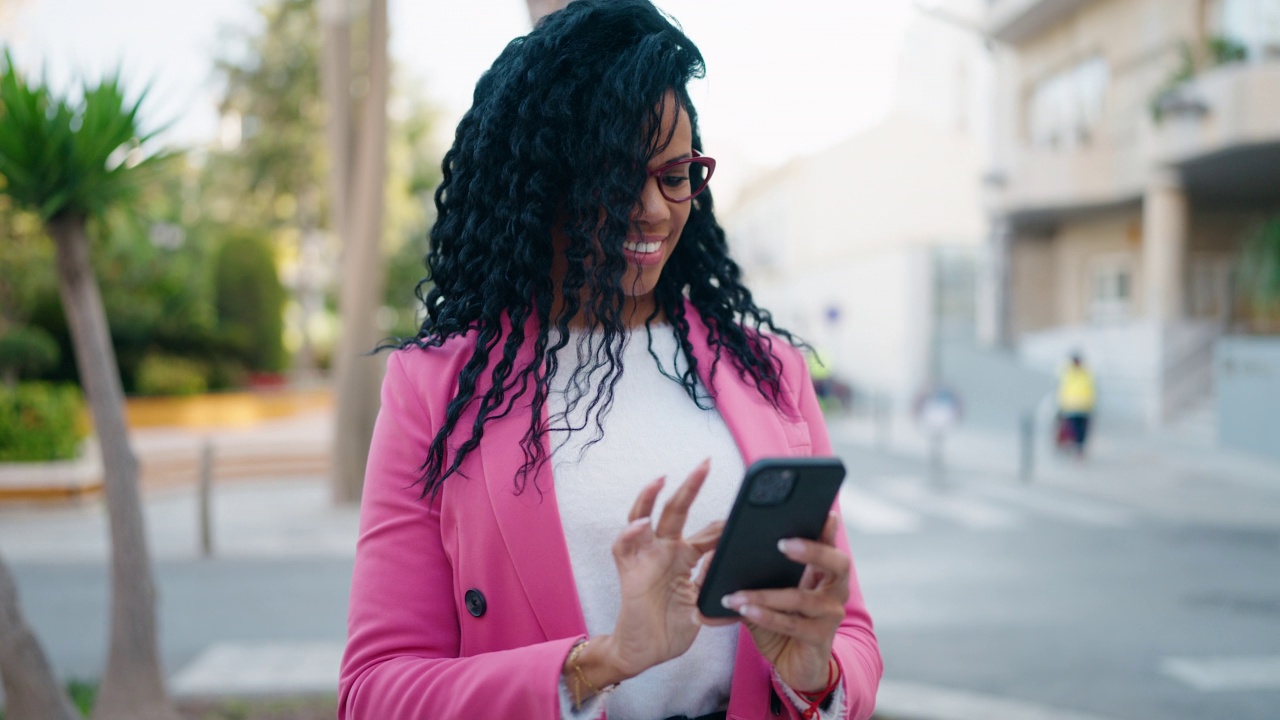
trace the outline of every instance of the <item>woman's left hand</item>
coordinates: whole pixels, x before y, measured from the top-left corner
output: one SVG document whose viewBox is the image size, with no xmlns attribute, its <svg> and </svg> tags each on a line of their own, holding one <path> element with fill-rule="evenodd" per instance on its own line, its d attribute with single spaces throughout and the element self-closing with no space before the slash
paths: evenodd
<svg viewBox="0 0 1280 720">
<path fill-rule="evenodd" d="M 819 541 L 793 539 L 780 542 L 780 549 L 788 558 L 807 565 L 799 587 L 785 589 L 740 591 L 726 597 L 723 604 L 741 614 L 760 652 L 774 666 L 783 682 L 798 692 L 817 692 L 828 685 L 834 636 L 845 616 L 845 604 L 849 597 L 850 556 L 835 547 L 837 516 L 831 513 Z"/>
</svg>

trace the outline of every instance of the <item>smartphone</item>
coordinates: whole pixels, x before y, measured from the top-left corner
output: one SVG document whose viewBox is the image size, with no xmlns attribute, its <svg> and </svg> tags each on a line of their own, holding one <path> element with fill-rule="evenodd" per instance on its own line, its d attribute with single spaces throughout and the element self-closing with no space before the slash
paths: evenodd
<svg viewBox="0 0 1280 720">
<path fill-rule="evenodd" d="M 837 458 L 797 458 L 762 458 L 748 468 L 705 578 L 697 602 L 699 611 L 706 617 L 737 617 L 737 612 L 721 606 L 722 596 L 741 590 L 796 587 L 803 576 L 804 565 L 793 561 L 778 551 L 777 542 L 786 538 L 819 539 L 845 474 L 843 463 Z"/>
</svg>

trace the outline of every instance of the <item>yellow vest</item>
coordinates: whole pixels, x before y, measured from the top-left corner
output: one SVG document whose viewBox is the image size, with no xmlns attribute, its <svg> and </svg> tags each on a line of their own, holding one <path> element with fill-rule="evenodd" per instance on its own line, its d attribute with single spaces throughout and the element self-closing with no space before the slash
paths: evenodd
<svg viewBox="0 0 1280 720">
<path fill-rule="evenodd" d="M 1096 396 L 1093 379 L 1090 373 L 1082 367 L 1073 366 L 1067 368 L 1064 372 L 1061 379 L 1058 392 L 1058 408 L 1064 412 L 1091 412 L 1095 406 Z"/>
</svg>

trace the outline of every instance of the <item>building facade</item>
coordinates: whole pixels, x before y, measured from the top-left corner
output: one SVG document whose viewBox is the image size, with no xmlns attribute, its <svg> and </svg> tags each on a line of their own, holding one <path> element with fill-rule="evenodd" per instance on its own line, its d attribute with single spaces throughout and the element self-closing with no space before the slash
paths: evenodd
<svg viewBox="0 0 1280 720">
<path fill-rule="evenodd" d="M 830 148 L 768 172 L 746 187 L 723 217 L 733 250 L 749 278 L 754 293 L 782 324 L 812 343 L 837 376 L 853 385 L 858 397 L 878 396 L 903 409 L 936 378 L 939 338 L 965 333 L 966 318 L 972 327 L 972 293 L 964 293 L 966 274 L 982 251 L 987 226 L 979 185 L 984 159 L 981 130 L 989 125 L 986 98 L 990 81 L 987 53 L 975 35 L 929 16 L 918 16 L 907 30 L 898 69 L 899 89 L 894 108 L 882 122 Z"/>
<path fill-rule="evenodd" d="M 994 131 L 984 195 L 991 222 L 992 271 L 987 285 L 984 333 L 989 341 L 1013 346 L 1028 364 L 1053 371 L 1070 352 L 1081 351 L 1099 376 L 1104 407 L 1112 417 L 1157 427 L 1208 404 L 1211 394 L 1213 345 L 1233 324 L 1233 280 L 1243 236 L 1265 218 L 1280 213 L 1280 0 L 987 0 L 981 25 L 996 58 Z"/>
</svg>

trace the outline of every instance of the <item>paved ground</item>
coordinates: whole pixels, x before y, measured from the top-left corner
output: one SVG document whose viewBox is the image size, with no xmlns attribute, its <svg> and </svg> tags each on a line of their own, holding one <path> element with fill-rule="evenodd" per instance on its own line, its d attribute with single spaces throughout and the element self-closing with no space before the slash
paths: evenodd
<svg viewBox="0 0 1280 720">
<path fill-rule="evenodd" d="M 1274 572 L 1254 571 L 1258 558 L 1274 557 L 1280 523 L 1280 466 L 1167 438 L 1103 437 L 1086 463 L 1057 459 L 1041 446 L 1032 486 L 1017 483 L 1018 443 L 1014 435 L 967 429 L 949 442 L 946 488 L 936 487 L 923 460 L 929 447 L 912 428 L 899 422 L 886 433 L 860 420 L 835 420 L 831 430 L 853 473 L 842 499 L 868 597 L 879 624 L 888 666 L 880 707 L 903 717 L 1072 720 L 1209 715 L 1117 713 L 1143 705 L 1124 690 L 1136 677 L 1157 685 L 1173 699 L 1237 698 L 1240 719 L 1272 699 L 1280 685 L 1280 662 L 1261 640 L 1276 627 Z M 218 481 L 213 501 L 214 557 L 201 557 L 194 485 L 154 483 L 147 492 L 147 520 L 160 586 L 164 656 L 175 692 L 186 695 L 331 692 L 344 635 L 345 609 L 357 520 L 356 510 L 332 507 L 320 475 L 294 476 L 274 465 L 272 476 Z M 0 508 L 0 551 L 15 566 L 27 611 L 63 674 L 84 677 L 98 673 L 106 640 L 105 524 L 99 502 L 91 501 L 75 506 Z M 1166 588 L 1148 598 L 1155 607 L 1173 594 L 1179 602 L 1158 614 L 1160 623 L 1187 620 L 1187 605 L 1236 617 L 1237 624 L 1191 632 L 1181 655 L 1175 642 L 1149 658 L 1127 644 L 1168 632 L 1162 625 L 1143 628 L 1142 581 L 1156 588 L 1183 568 L 1223 565 L 1222 557 L 1240 563 L 1198 590 Z M 1119 684 L 1096 678 L 1097 698 L 1073 702 L 1088 668 L 1049 661 L 1056 647 L 1068 647 L 1082 632 L 1111 633 Z M 1111 577 L 1120 593 L 1089 595 L 1043 580 L 1045 596 L 1024 586 L 1047 557 L 1085 578 Z M 1130 610 L 1112 625 L 1089 630 L 1045 618 L 1083 605 L 1109 619 L 1118 601 Z M 326 431 L 327 418 L 286 425 L 293 439 Z M 1219 656 L 1204 654 L 1214 632 L 1236 633 Z M 991 602 L 990 590 L 1026 594 L 1026 601 Z M 243 439 L 266 444 L 268 432 L 240 434 Z M 1132 576 L 1144 563 L 1153 567 L 1146 580 Z M 1241 584 L 1248 575 L 1260 576 L 1256 588 Z M 1005 663 L 983 662 L 984 649 Z M 938 649 L 967 648 L 970 656 Z M 965 626 L 954 621 L 962 605 Z"/>
</svg>

